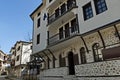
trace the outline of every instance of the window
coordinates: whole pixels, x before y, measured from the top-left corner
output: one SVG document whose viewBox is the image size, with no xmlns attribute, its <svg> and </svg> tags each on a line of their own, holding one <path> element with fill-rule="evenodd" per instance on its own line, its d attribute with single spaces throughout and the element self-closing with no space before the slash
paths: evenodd
<svg viewBox="0 0 120 80">
<path fill-rule="evenodd" d="M 32 46 L 30 46 L 30 49 L 32 49 Z"/>
<path fill-rule="evenodd" d="M 58 7 L 55 11 L 55 18 L 56 18 L 60 15 L 60 11 Z"/>
<path fill-rule="evenodd" d="M 40 18 L 38 18 L 37 23 L 37 27 L 40 27 Z"/>
<path fill-rule="evenodd" d="M 37 37 L 37 44 L 41 43 L 40 42 L 40 34 L 38 34 Z"/>
<path fill-rule="evenodd" d="M 53 0 L 49 0 L 49 4 L 51 1 Z"/>
<path fill-rule="evenodd" d="M 65 56 L 63 59 L 61 54 L 60 53 L 59 58 L 59 66 L 61 67 L 65 67 L 66 65 Z"/>
<path fill-rule="evenodd" d="M 63 14 L 66 10 L 66 4 L 64 3 L 61 7 L 61 14 Z"/>
<path fill-rule="evenodd" d="M 69 24 L 68 22 L 65 26 L 65 38 L 69 37 L 70 35 Z"/>
<path fill-rule="evenodd" d="M 85 20 L 89 19 L 93 17 L 93 12 L 91 4 L 91 2 L 89 3 L 84 6 L 83 5 L 83 10 L 84 20 Z"/>
<path fill-rule="evenodd" d="M 6 56 L 4 56 L 4 60 L 6 60 Z"/>
<path fill-rule="evenodd" d="M 64 36 L 63 32 L 63 28 L 62 26 L 59 30 L 59 39 L 62 39 Z"/>
<path fill-rule="evenodd" d="M 105 0 L 94 0 L 95 7 L 97 15 L 98 14 L 99 14 L 107 10 L 107 8 Z"/>
<path fill-rule="evenodd" d="M 16 53 L 14 52 L 11 54 L 14 55 Z"/>
<path fill-rule="evenodd" d="M 75 6 L 76 3 L 75 0 L 68 0 L 67 3 L 67 8 L 68 10 Z"/>
<path fill-rule="evenodd" d="M 22 70 L 24 67 L 21 67 Z"/>
<path fill-rule="evenodd" d="M 93 53 L 94 59 L 95 62 L 102 61 L 102 54 L 100 49 L 98 48 L 100 47 L 98 43 L 94 43 L 96 44 L 93 44 L 92 49 L 93 49 Z"/>
<path fill-rule="evenodd" d="M 17 57 L 17 61 L 19 61 L 19 54 Z"/>
<path fill-rule="evenodd" d="M 79 64 L 78 54 L 74 54 L 74 64 L 77 65 Z"/>
<path fill-rule="evenodd" d="M 71 23 L 71 33 L 76 32 L 78 30 L 76 24 L 77 26 L 76 22 L 76 18 L 72 20 Z"/>
<path fill-rule="evenodd" d="M 41 13 L 39 12 L 37 16 L 40 16 Z"/>
<path fill-rule="evenodd" d="M 20 49 L 20 45 L 17 49 L 18 52 Z"/>
<path fill-rule="evenodd" d="M 80 50 L 81 62 L 81 64 L 84 64 L 88 61 L 86 61 L 85 48 L 83 46 Z"/>
</svg>

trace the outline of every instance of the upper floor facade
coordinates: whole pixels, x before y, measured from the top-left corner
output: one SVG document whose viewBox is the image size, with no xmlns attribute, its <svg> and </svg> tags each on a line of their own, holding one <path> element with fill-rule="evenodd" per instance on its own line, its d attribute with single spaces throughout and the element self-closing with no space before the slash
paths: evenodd
<svg viewBox="0 0 120 80">
<path fill-rule="evenodd" d="M 8 59 L 8 55 L 4 53 L 4 52 L 0 50 L 0 72 L 4 71 L 5 69 L 8 65 L 7 61 Z"/>
<path fill-rule="evenodd" d="M 76 37 L 74 36 L 82 35 L 86 33 L 100 28 L 106 25 L 116 21 L 120 20 L 119 10 L 120 1 L 118 0 L 114 0 L 114 2 L 110 0 L 43 0 L 42 4 L 30 15 L 33 21 L 33 53 L 37 53 L 47 48 L 49 48 L 55 45 L 57 45 L 61 43 L 70 44 L 65 42 L 66 41 L 70 39 Z"/>
<path fill-rule="evenodd" d="M 0 61 L 4 61 L 7 60 L 7 54 L 4 53 L 4 52 L 0 50 Z"/>
<path fill-rule="evenodd" d="M 10 53 L 12 54 L 11 57 L 11 66 L 18 66 L 22 64 L 25 64 L 30 61 L 30 56 L 32 52 L 32 42 L 18 41 L 17 41 L 15 45 L 13 45 L 15 46 L 11 48 Z"/>
</svg>

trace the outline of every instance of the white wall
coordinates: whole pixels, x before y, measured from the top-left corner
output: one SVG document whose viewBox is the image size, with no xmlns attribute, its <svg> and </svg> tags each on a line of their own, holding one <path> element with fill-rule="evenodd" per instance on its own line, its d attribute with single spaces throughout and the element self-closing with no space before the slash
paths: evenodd
<svg viewBox="0 0 120 80">
<path fill-rule="evenodd" d="M 96 14 L 94 3 L 93 1 L 95 0 L 76 0 L 77 2 L 78 7 L 79 5 L 78 12 L 79 12 L 78 16 L 80 28 L 79 27 L 80 31 L 81 34 L 87 32 L 91 30 L 93 30 L 102 26 L 108 24 L 117 20 L 120 19 L 120 9 L 119 11 L 120 5 L 120 0 L 113 0 L 115 1 L 111 0 L 105 0 L 107 5 L 108 10 L 107 10 L 104 12 L 97 15 Z M 93 11 L 93 17 L 85 21 L 84 20 L 83 15 L 83 11 L 82 7 L 88 3 L 91 2 Z"/>
<path fill-rule="evenodd" d="M 21 59 L 21 64 L 25 64 L 30 61 L 30 56 L 32 52 L 31 48 L 32 44 L 26 44 L 28 45 L 23 45 L 22 50 L 22 59 L 21 57 L 22 61 Z"/>
<path fill-rule="evenodd" d="M 34 18 L 34 25 L 33 38 L 33 54 L 38 52 L 46 48 L 47 44 L 47 26 L 46 28 L 47 22 L 47 18 L 44 20 L 43 21 L 44 15 L 45 12 L 47 16 L 46 8 L 45 10 L 44 8 L 41 12 L 41 13 L 39 17 L 38 18 L 36 13 L 36 16 Z M 41 19 L 41 23 L 39 28 L 37 28 L 37 19 L 40 17 Z M 37 42 L 36 43 L 37 39 L 37 36 L 40 32 L 40 44 L 36 44 Z"/>
<path fill-rule="evenodd" d="M 15 61 L 15 66 L 20 65 L 21 55 L 22 47 L 22 43 L 17 43 L 16 47 L 14 48 L 16 48 L 16 52 Z M 19 60 L 17 62 L 17 56 L 19 56 Z M 20 45 L 20 50 L 19 51 L 17 50 Z"/>
</svg>

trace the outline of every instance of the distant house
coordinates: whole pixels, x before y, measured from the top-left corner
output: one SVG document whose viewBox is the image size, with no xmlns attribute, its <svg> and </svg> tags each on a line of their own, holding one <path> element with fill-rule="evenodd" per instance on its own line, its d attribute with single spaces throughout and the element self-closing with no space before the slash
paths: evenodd
<svg viewBox="0 0 120 80">
<path fill-rule="evenodd" d="M 13 45 L 15 46 L 11 48 L 10 53 L 12 54 L 11 57 L 11 66 L 15 75 L 19 77 L 22 75 L 22 71 L 26 68 L 27 62 L 31 61 L 30 60 L 30 56 L 32 52 L 32 42 L 18 41 L 17 41 L 15 45 Z"/>
<path fill-rule="evenodd" d="M 8 55 L 4 53 L 4 52 L 0 50 L 0 74 L 3 74 L 1 73 L 6 72 L 6 68 L 8 65 L 7 61 Z"/>
<path fill-rule="evenodd" d="M 120 0 L 41 0 L 43 1 L 41 5 L 36 8 L 30 16 L 33 21 L 33 52 L 31 56 L 31 62 L 35 63 L 39 62 L 40 66 L 40 71 L 39 68 L 33 67 L 33 69 L 37 69 L 37 71 L 41 73 L 38 75 L 40 80 L 120 80 L 120 9 Z"/>
</svg>

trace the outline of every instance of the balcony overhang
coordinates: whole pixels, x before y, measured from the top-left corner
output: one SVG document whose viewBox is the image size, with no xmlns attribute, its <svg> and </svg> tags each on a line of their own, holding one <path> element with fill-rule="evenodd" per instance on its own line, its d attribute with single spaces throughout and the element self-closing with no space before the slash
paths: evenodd
<svg viewBox="0 0 120 80">
<path fill-rule="evenodd" d="M 62 4 L 64 2 L 68 0 L 54 0 L 50 3 L 49 4 L 47 7 L 48 10 L 52 10 L 52 9 L 57 7 L 57 6 Z"/>
<path fill-rule="evenodd" d="M 48 26 L 49 29 L 52 29 L 52 28 L 57 29 L 60 26 L 67 22 L 65 22 L 73 18 L 74 17 L 76 16 L 72 12 L 68 13 L 60 17 L 59 17 L 59 19 L 56 20 L 50 24 Z M 56 25 L 58 25 L 56 26 Z M 57 27 L 58 26 L 58 27 Z"/>
<path fill-rule="evenodd" d="M 62 13 L 58 13 L 60 14 L 56 17 L 55 13 L 49 16 L 48 21 L 48 27 L 57 25 L 61 25 L 65 23 L 65 22 L 69 20 L 75 16 L 76 16 L 76 15 L 78 11 L 78 6 L 77 6 L 75 4 L 71 5 L 71 7 L 69 9 L 65 9 L 67 10 Z"/>
<path fill-rule="evenodd" d="M 46 47 L 53 51 L 57 51 L 58 50 L 63 49 L 73 44 L 77 41 L 81 39 L 80 36 L 79 32 L 78 34 L 76 34 L 67 38 L 66 38 L 62 40 L 57 41 L 52 44 L 51 44 Z"/>
<path fill-rule="evenodd" d="M 48 55 L 48 54 L 52 55 L 52 57 L 56 60 L 55 56 L 54 55 L 50 49 L 48 48 L 47 48 L 43 50 L 38 52 L 31 55 L 31 57 L 36 57 L 41 58 L 44 62 L 46 59 L 45 58 L 46 56 L 49 60 L 50 62 L 51 60 L 51 59 Z"/>
</svg>

